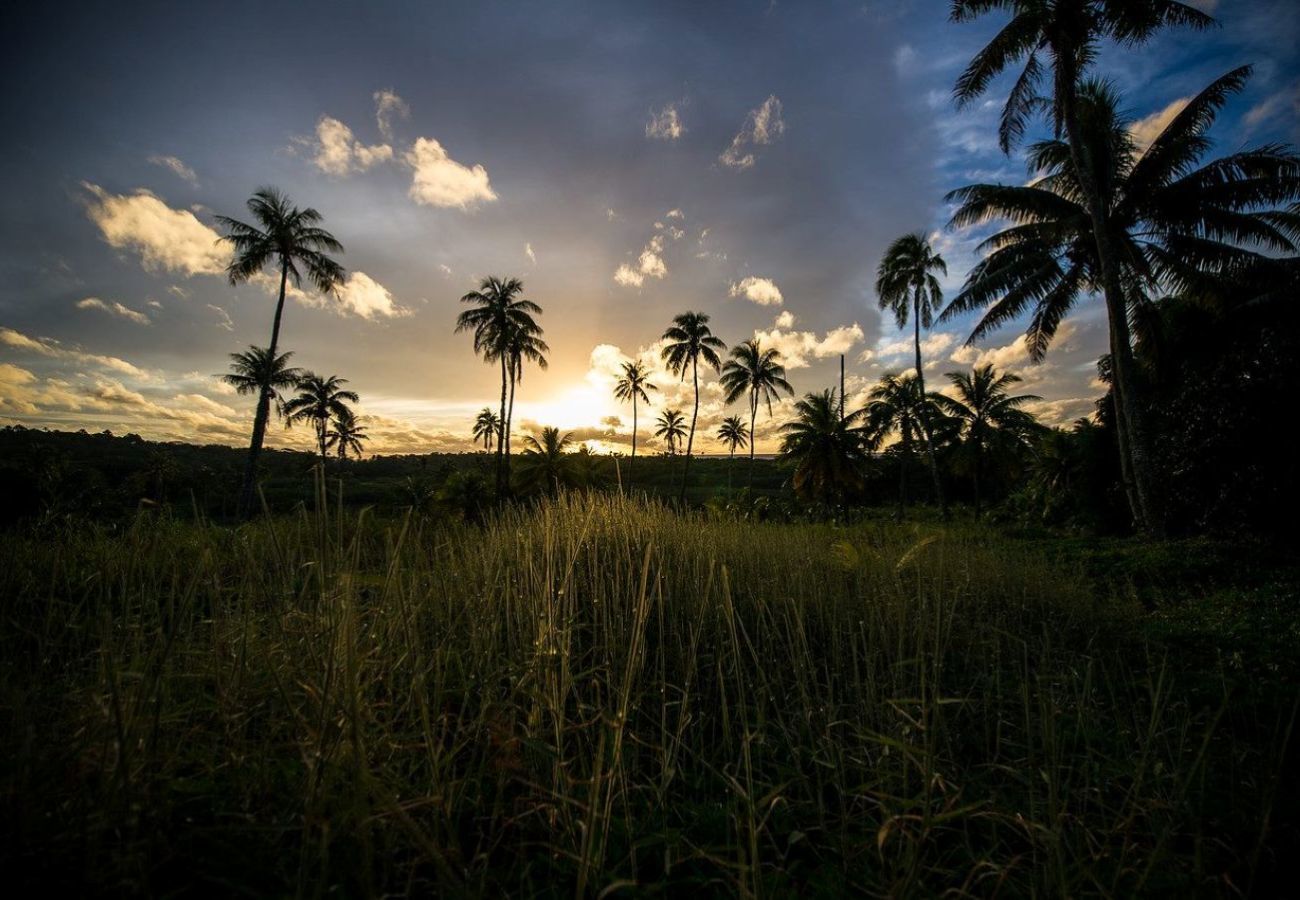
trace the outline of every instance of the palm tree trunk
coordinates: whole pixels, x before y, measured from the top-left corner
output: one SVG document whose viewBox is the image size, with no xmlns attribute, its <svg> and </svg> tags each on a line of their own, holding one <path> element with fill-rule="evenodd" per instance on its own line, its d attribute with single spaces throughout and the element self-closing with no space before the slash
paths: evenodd
<svg viewBox="0 0 1300 900">
<path fill-rule="evenodd" d="M 694 404 L 693 413 L 686 452 L 686 457 L 683 470 L 680 498 L 684 503 L 686 493 L 687 480 L 692 456 L 693 438 L 695 434 L 699 403 L 697 359 L 692 358 L 692 366 L 694 397 Z"/>
<path fill-rule="evenodd" d="M 734 456 L 735 444 L 731 442 L 730 447 L 728 470 L 728 495 L 730 495 L 732 490 L 732 475 L 734 467 Z"/>
<path fill-rule="evenodd" d="M 1134 520 L 1138 529 L 1154 536 L 1163 536 L 1166 525 L 1162 500 L 1156 480 L 1146 423 L 1145 405 L 1131 342 L 1127 303 L 1119 276 L 1117 257 L 1109 227 L 1108 215 L 1095 182 L 1090 153 L 1082 136 L 1076 105 L 1077 78 L 1073 68 L 1058 62 L 1056 94 L 1074 167 L 1093 228 L 1108 319 L 1116 418 L 1121 454 L 1121 471 Z"/>
<path fill-rule="evenodd" d="M 899 496 L 897 517 L 900 522 L 903 517 L 906 501 L 906 474 L 907 466 L 910 461 L 911 453 L 910 441 L 903 435 L 903 447 L 900 455 Z"/>
<path fill-rule="evenodd" d="M 327 460 L 326 435 L 326 419 L 319 419 L 316 426 L 318 445 L 321 459 L 322 469 L 322 474 L 324 474 Z"/>
<path fill-rule="evenodd" d="M 497 442 L 497 470 L 496 479 L 498 500 L 505 496 L 505 483 L 504 478 L 505 468 L 504 453 L 506 444 L 507 388 L 507 366 L 506 353 L 501 355 L 501 373 L 500 430 Z"/>
<path fill-rule="evenodd" d="M 915 362 L 919 395 L 919 409 L 931 476 L 937 501 L 943 518 L 947 518 L 947 507 L 938 470 L 927 404 L 919 336 L 920 322 L 920 288 L 918 287 L 915 294 L 914 313 L 914 334 Z"/>
<path fill-rule="evenodd" d="M 632 481 L 635 462 L 637 439 L 637 398 L 634 392 L 633 399 L 633 421 L 632 444 L 631 462 L 629 468 L 629 484 Z"/>
<path fill-rule="evenodd" d="M 973 478 L 975 515 L 978 520 L 981 514 L 981 494 L 980 479 L 982 464 L 982 439 L 976 435 L 975 440 L 975 461 Z"/>
<path fill-rule="evenodd" d="M 752 491 L 754 474 L 755 444 L 754 432 L 758 399 L 757 391 L 751 392 L 751 420 L 749 432 L 749 452 L 750 460 L 748 478 L 748 487 Z"/>
<path fill-rule="evenodd" d="M 518 361 L 512 360 L 510 365 L 509 376 L 510 387 L 509 392 L 509 401 L 506 418 L 506 425 L 504 433 L 505 449 L 504 457 L 505 463 L 505 483 L 508 491 L 510 488 L 511 436 L 513 417 L 513 408 L 515 397 L 515 388 L 518 378 Z"/>
<path fill-rule="evenodd" d="M 251 514 L 256 486 L 258 462 L 264 439 L 270 410 L 271 384 L 265 383 L 260 387 L 249 451 L 236 513 L 242 518 Z M 286 295 L 288 264 L 287 258 L 281 260 L 281 279 L 269 350 L 272 362 L 276 357 L 278 341 Z"/>
</svg>

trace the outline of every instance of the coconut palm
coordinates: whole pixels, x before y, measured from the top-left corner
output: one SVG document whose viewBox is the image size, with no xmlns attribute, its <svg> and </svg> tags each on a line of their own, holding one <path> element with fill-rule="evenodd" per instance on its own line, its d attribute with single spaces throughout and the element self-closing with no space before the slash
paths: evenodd
<svg viewBox="0 0 1300 900">
<path fill-rule="evenodd" d="M 902 329 L 912 319 L 914 336 L 915 370 L 920 394 L 925 395 L 925 389 L 920 334 L 921 327 L 929 329 L 942 303 L 942 293 L 936 273 L 947 275 L 946 261 L 935 252 L 923 233 L 913 233 L 898 238 L 889 246 L 877 270 L 876 290 L 881 308 L 892 312 L 898 328 Z M 946 514 L 946 503 L 938 470 L 932 426 L 924 418 L 921 423 L 930 472 L 936 496 L 942 512 Z"/>
<path fill-rule="evenodd" d="M 491 452 L 494 442 L 498 437 L 501 431 L 502 420 L 489 407 L 485 407 L 477 415 L 472 432 L 472 436 L 475 442 L 482 442 L 486 451 Z"/>
<path fill-rule="evenodd" d="M 1169 26 L 1209 27 L 1214 19 L 1187 4 L 1170 0 L 953 0 L 950 17 L 957 22 L 969 21 L 993 10 L 1007 11 L 1013 18 L 973 59 L 958 79 L 953 92 L 960 105 L 969 104 L 984 94 L 997 75 L 1023 61 L 1023 67 L 1003 106 L 998 139 L 1006 152 L 1022 137 L 1029 119 L 1040 109 L 1049 113 L 1055 137 L 1064 141 L 1079 190 L 1077 204 L 1091 223 L 1095 282 L 1105 298 L 1116 381 L 1116 404 L 1122 456 L 1131 481 L 1130 500 L 1138 526 L 1154 533 L 1164 532 L 1163 509 L 1152 463 L 1140 385 L 1129 334 L 1129 299 L 1122 270 L 1123 251 L 1114 244 L 1106 186 L 1100 179 L 1108 170 L 1094 156 L 1094 150 L 1104 150 L 1086 138 L 1080 101 L 1081 81 L 1104 39 L 1132 47 L 1145 41 L 1158 29 Z M 1044 99 L 1038 91 L 1050 66 L 1051 96 Z"/>
<path fill-rule="evenodd" d="M 821 392 L 807 394 L 795 404 L 796 419 L 782 426 L 781 457 L 795 464 L 792 484 L 797 495 L 804 499 L 822 503 L 830 503 L 842 500 L 846 493 L 861 487 L 863 480 L 862 469 L 868 458 L 864 445 L 862 427 L 865 411 L 857 410 L 841 415 L 837 392 L 832 388 Z"/>
<path fill-rule="evenodd" d="M 658 427 L 654 433 L 656 437 L 660 437 L 665 440 L 669 456 L 675 455 L 678 442 L 687 435 L 684 416 L 679 410 L 671 409 L 663 412 L 656 423 Z"/>
<path fill-rule="evenodd" d="M 891 435 L 897 435 L 895 450 L 899 456 L 899 492 L 898 513 L 901 518 L 906 501 L 906 473 L 916 445 L 925 441 L 925 431 L 928 424 L 936 415 L 933 405 L 935 395 L 923 395 L 920 390 L 920 382 L 915 373 L 901 375 L 888 372 L 869 393 L 862 433 L 868 450 L 878 450 Z"/>
<path fill-rule="evenodd" d="M 524 441 L 524 451 L 518 465 L 518 482 L 526 490 L 539 490 L 545 492 L 556 492 L 562 487 L 579 487 L 571 454 L 568 450 L 572 443 L 569 433 L 561 435 L 558 428 L 544 427 L 540 436 L 527 435 Z"/>
<path fill-rule="evenodd" d="M 475 306 L 458 315 L 455 332 L 472 331 L 474 340 L 474 351 L 487 362 L 499 364 L 501 377 L 500 420 L 503 424 L 503 432 L 497 444 L 497 494 L 502 496 L 508 488 L 508 459 L 506 455 L 508 431 L 507 393 L 513 382 L 512 357 L 512 343 L 518 332 L 540 331 L 532 317 L 543 312 L 538 305 L 521 297 L 523 283 L 515 278 L 504 279 L 490 276 L 481 280 L 479 288 L 462 296 L 460 301 Z"/>
<path fill-rule="evenodd" d="M 504 453 L 508 464 L 511 447 L 511 436 L 516 388 L 522 380 L 525 362 L 535 363 L 543 370 L 548 369 L 548 362 L 544 354 L 549 352 L 549 346 L 541 337 L 544 330 L 531 319 L 513 322 L 506 337 L 506 346 L 509 363 L 510 387 L 506 417 L 502 436 L 505 446 Z"/>
<path fill-rule="evenodd" d="M 345 408 L 333 416 L 330 429 L 326 436 L 326 448 L 337 450 L 338 458 L 342 461 L 346 461 L 350 453 L 359 459 L 362 455 L 364 443 L 368 440 L 368 430 L 350 409 Z"/>
<path fill-rule="evenodd" d="M 995 449 L 1001 455 L 1027 446 L 1038 427 L 1034 417 L 1022 409 L 1025 404 L 1042 399 L 1034 395 L 1011 395 L 1008 389 L 1024 380 L 1013 373 L 998 374 L 991 364 L 974 367 L 972 373 L 954 372 L 945 374 L 956 390 L 956 397 L 936 393 L 935 404 L 953 421 L 972 457 L 972 478 L 975 512 L 977 518 L 981 513 L 981 477 L 986 450 Z"/>
<path fill-rule="evenodd" d="M 725 348 L 725 343 L 713 335 L 708 324 L 710 316 L 700 312 L 686 312 L 675 317 L 672 323 L 662 336 L 666 343 L 660 354 L 672 374 L 679 375 L 684 380 L 688 367 L 692 375 L 694 404 L 686 450 L 686 457 L 682 475 L 681 496 L 684 500 L 699 407 L 699 391 L 698 370 L 700 359 L 716 370 L 722 365 L 717 351 Z"/>
<path fill-rule="evenodd" d="M 717 433 L 717 439 L 728 447 L 729 452 L 728 475 L 728 490 L 730 491 L 732 484 L 732 469 L 734 465 L 734 455 L 737 447 L 744 449 L 748 443 L 748 437 L 743 423 L 740 417 L 734 415 L 725 418 L 721 424 Z"/>
<path fill-rule="evenodd" d="M 770 416 L 772 412 L 772 401 L 778 397 L 781 390 L 793 396 L 793 389 L 785 377 L 785 369 L 781 362 L 781 354 L 774 348 L 764 350 L 757 339 L 751 339 L 731 347 L 730 358 L 721 371 L 721 383 L 725 391 L 725 402 L 729 405 L 748 393 L 750 415 L 749 430 L 749 486 L 753 485 L 755 443 L 754 432 L 757 411 L 761 400 L 765 402 Z"/>
<path fill-rule="evenodd" d="M 354 414 L 347 404 L 359 402 L 358 394 L 342 387 L 349 381 L 335 376 L 324 377 L 312 372 L 306 372 L 297 383 L 297 395 L 286 402 L 284 408 L 286 428 L 301 423 L 310 423 L 314 429 L 322 465 L 327 461 L 328 430 L 331 420 Z"/>
<path fill-rule="evenodd" d="M 283 414 L 283 392 L 295 387 L 303 374 L 301 369 L 290 367 L 288 362 L 293 353 L 287 352 L 273 358 L 265 348 L 250 346 L 248 351 L 230 354 L 231 372 L 218 376 L 223 382 L 234 388 L 239 395 L 261 394 L 264 389 L 268 389 L 276 416 L 280 418 Z"/>
<path fill-rule="evenodd" d="M 648 391 L 654 391 L 658 388 L 648 381 L 649 372 L 641 361 L 629 361 L 622 364 L 622 374 L 615 384 L 614 395 L 616 399 L 626 402 L 631 400 L 633 413 L 632 444 L 631 460 L 634 465 L 637 442 L 637 428 L 638 400 L 649 403 Z"/>
<path fill-rule="evenodd" d="M 1029 311 L 1026 339 L 1031 359 L 1042 359 L 1064 317 L 1082 297 L 1102 293 L 1109 309 L 1111 373 L 1122 474 L 1134 523 L 1154 533 L 1163 529 L 1162 506 L 1145 439 L 1145 409 L 1140 402 L 1141 380 L 1133 369 L 1132 325 L 1152 294 L 1200 288 L 1207 283 L 1235 281 L 1263 262 L 1262 254 L 1295 253 L 1300 234 L 1300 214 L 1286 206 L 1300 199 L 1300 159 L 1290 148 L 1274 145 L 1243 151 L 1200 165 L 1209 145 L 1206 133 L 1228 96 L 1241 88 L 1250 70 L 1242 68 L 1226 74 L 1193 98 L 1144 151 L 1135 145 L 1115 92 L 1103 82 L 1089 81 L 1080 88 L 1076 103 L 1081 138 L 1089 146 L 1094 188 L 1102 189 L 1108 246 L 1116 251 L 1123 298 L 1118 316 L 1112 312 L 1092 217 L 1070 146 L 1059 140 L 1042 141 L 1030 148 L 1029 165 L 1044 176 L 1029 186 L 971 185 L 949 195 L 960 204 L 951 222 L 955 228 L 997 219 L 1013 223 L 980 245 L 986 257 L 972 269 L 965 285 L 940 318 L 974 310 L 985 312 L 970 336 L 973 341 Z"/>
<path fill-rule="evenodd" d="M 316 209 L 294 207 L 288 197 L 274 188 L 264 187 L 256 191 L 246 205 L 257 224 L 248 224 L 222 215 L 215 219 L 226 230 L 222 238 L 233 246 L 233 257 L 225 272 L 232 286 L 248 282 L 272 264 L 279 269 L 278 296 L 267 354 L 272 359 L 276 359 L 287 287 L 290 280 L 300 289 L 304 278 L 321 293 L 332 293 L 342 281 L 345 274 L 344 268 L 326 254 L 341 254 L 345 248 L 328 232 L 319 226 L 323 218 Z M 260 389 L 239 504 L 241 515 L 251 510 L 259 457 L 275 388 L 269 382 Z"/>
</svg>

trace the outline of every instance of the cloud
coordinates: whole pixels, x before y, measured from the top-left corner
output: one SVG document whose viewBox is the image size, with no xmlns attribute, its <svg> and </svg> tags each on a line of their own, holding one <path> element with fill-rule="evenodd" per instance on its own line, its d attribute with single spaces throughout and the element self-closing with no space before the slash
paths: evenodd
<svg viewBox="0 0 1300 900">
<path fill-rule="evenodd" d="M 216 313 L 218 317 L 218 326 L 228 331 L 234 331 L 234 323 L 227 311 L 223 307 L 212 304 L 206 304 L 207 308 Z"/>
<path fill-rule="evenodd" d="M 759 305 L 780 305 L 783 301 L 783 296 L 779 288 L 771 279 L 753 276 L 748 276 L 738 282 L 732 283 L 728 294 L 732 297 L 743 297 Z"/>
<path fill-rule="evenodd" d="M 191 211 L 172 209 L 147 190 L 140 189 L 133 195 L 114 195 L 95 185 L 83 181 L 83 186 L 94 198 L 88 205 L 88 215 L 98 228 L 107 243 L 117 249 L 128 249 L 138 253 L 147 271 L 165 270 L 190 275 L 222 275 L 230 259 L 231 249 L 216 231 L 199 221 Z"/>
<path fill-rule="evenodd" d="M 341 309 L 346 313 L 352 313 L 364 319 L 399 317 L 409 315 L 410 311 L 396 304 L 390 291 L 362 271 L 353 271 L 336 291 Z"/>
<path fill-rule="evenodd" d="M 809 358 L 825 358 L 845 353 L 865 338 L 864 332 L 857 323 L 832 329 L 819 338 L 814 331 L 794 331 L 795 317 L 785 310 L 775 318 L 772 330 L 755 330 L 754 337 L 764 348 L 774 348 L 781 354 L 783 364 L 788 370 L 809 367 Z"/>
<path fill-rule="evenodd" d="M 148 316 L 143 313 L 131 309 L 116 301 L 107 302 L 95 297 L 88 297 L 74 304 L 80 309 L 96 309 L 120 317 L 141 325 L 150 325 L 151 321 Z"/>
<path fill-rule="evenodd" d="M 1173 101 L 1163 108 L 1132 123 L 1129 128 L 1129 132 L 1138 147 L 1139 151 L 1145 151 L 1161 133 L 1187 105 L 1190 101 L 1191 97 L 1183 97 Z"/>
<path fill-rule="evenodd" d="M 410 114 L 409 107 L 403 99 L 390 89 L 375 91 L 373 98 L 376 104 L 376 117 L 378 129 L 387 141 L 393 141 L 393 122 L 395 118 L 408 119 Z"/>
<path fill-rule="evenodd" d="M 645 127 L 646 138 L 675 141 L 687 132 L 681 120 L 676 104 L 670 103 L 657 112 L 653 111 Z"/>
<path fill-rule="evenodd" d="M 750 111 L 742 129 L 736 134 L 728 148 L 718 158 L 727 167 L 742 170 L 752 167 L 757 160 L 751 148 L 770 144 L 784 134 L 785 126 L 782 116 L 783 110 L 781 102 L 775 95 L 770 95 L 759 108 Z"/>
<path fill-rule="evenodd" d="M 533 264 L 536 264 L 536 256 L 533 248 L 530 242 L 527 242 L 524 249 L 525 255 Z"/>
<path fill-rule="evenodd" d="M 973 367 L 990 365 L 999 370 L 1009 370 L 1027 365 L 1031 361 L 1026 336 L 1022 333 L 1006 345 L 982 350 L 976 347 L 964 344 L 953 351 L 949 358 L 954 362 Z M 1074 319 L 1067 319 L 1059 324 L 1053 343 L 1057 353 L 1066 352 L 1070 349 L 1068 345 L 1076 330 L 1076 325 Z"/>
<path fill-rule="evenodd" d="M 438 140 L 420 137 L 406 155 L 406 161 L 414 170 L 413 181 L 408 194 L 418 203 L 438 207 L 452 207 L 468 210 L 483 202 L 497 201 L 497 195 L 491 187 L 487 171 L 482 165 L 466 166 L 451 159 Z"/>
<path fill-rule="evenodd" d="M 153 155 L 148 158 L 149 163 L 167 168 L 183 180 L 192 185 L 197 185 L 198 181 L 195 171 L 175 156 Z"/>
<path fill-rule="evenodd" d="M 379 163 L 393 159 L 393 148 L 387 144 L 365 145 L 356 139 L 351 129 L 341 121 L 329 116 L 322 116 L 316 126 L 316 152 L 311 162 L 321 171 L 331 175 L 344 176 L 357 171 L 363 171 Z"/>
<path fill-rule="evenodd" d="M 49 358 L 93 365 L 146 380 L 150 378 L 149 373 L 120 358 L 87 353 L 77 350 L 64 347 L 56 341 L 48 338 L 33 338 L 6 327 L 0 327 L 0 343 L 17 351 L 29 353 Z"/>
<path fill-rule="evenodd" d="M 653 225 L 658 231 L 650 237 L 637 258 L 635 265 L 623 263 L 616 268 L 613 278 L 616 283 L 625 287 L 641 287 L 647 278 L 662 279 L 668 275 L 668 268 L 663 255 L 669 238 L 675 242 L 680 240 L 686 235 L 683 230 L 674 226 L 666 226 L 661 222 L 657 222 Z"/>
<path fill-rule="evenodd" d="M 1248 128 L 1253 130 L 1263 123 L 1276 119 L 1291 123 L 1291 134 L 1300 137 L 1300 112 L 1300 84 L 1274 93 L 1262 100 L 1243 115 L 1242 122 Z"/>
</svg>

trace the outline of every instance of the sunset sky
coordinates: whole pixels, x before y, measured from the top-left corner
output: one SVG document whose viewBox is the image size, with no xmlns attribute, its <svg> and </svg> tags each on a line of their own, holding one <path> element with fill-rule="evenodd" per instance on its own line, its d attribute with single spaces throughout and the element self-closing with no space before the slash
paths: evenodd
<svg viewBox="0 0 1300 900">
<path fill-rule="evenodd" d="M 0 316 L 0 423 L 137 433 L 151 438 L 246 443 L 253 399 L 234 396 L 216 380 L 231 352 L 269 340 L 273 281 L 231 288 L 213 215 L 243 217 L 250 192 L 269 183 L 318 210 L 342 244 L 349 277 L 337 299 L 298 295 L 287 305 L 282 342 L 299 366 L 351 379 L 379 453 L 467 449 L 472 415 L 499 396 L 498 370 L 474 358 L 468 336 L 452 333 L 460 297 L 484 275 L 518 276 L 543 309 L 551 369 L 526 371 L 515 415 L 522 431 L 554 423 L 601 448 L 627 442 L 631 410 L 611 398 L 613 375 L 624 358 L 657 359 L 657 339 L 676 312 L 703 310 L 728 344 L 756 335 L 779 348 L 799 393 L 832 385 L 845 352 L 853 393 L 910 364 L 910 341 L 879 313 L 871 283 L 884 246 L 906 231 L 927 231 L 948 261 L 947 297 L 961 286 L 980 234 L 946 231 L 945 191 L 973 181 L 1026 182 L 1024 162 L 997 151 L 995 122 L 1007 85 L 996 84 L 987 103 L 958 113 L 949 98 L 954 76 L 1001 23 L 949 24 L 946 2 L 748 2 L 727 3 L 42 3 L 5 11 Z M 1223 26 L 1210 33 L 1167 32 L 1139 52 L 1107 49 L 1098 68 L 1125 92 L 1140 140 L 1215 76 L 1248 62 L 1257 73 L 1216 126 L 1220 149 L 1300 138 L 1300 34 L 1290 0 L 1200 0 Z M 925 338 L 929 378 L 988 360 L 1021 373 L 1046 422 L 1065 423 L 1092 410 L 1096 358 L 1106 349 L 1100 306 L 1085 302 L 1066 323 L 1045 364 L 1029 367 L 1014 328 L 966 348 L 970 319 L 942 325 Z M 721 452 L 711 437 L 725 411 L 713 376 L 702 391 L 703 452 Z M 642 431 L 665 403 L 689 410 L 689 391 L 664 372 Z M 759 451 L 770 450 L 788 404 L 760 422 Z M 308 432 L 272 429 L 272 444 L 309 446 Z"/>
</svg>

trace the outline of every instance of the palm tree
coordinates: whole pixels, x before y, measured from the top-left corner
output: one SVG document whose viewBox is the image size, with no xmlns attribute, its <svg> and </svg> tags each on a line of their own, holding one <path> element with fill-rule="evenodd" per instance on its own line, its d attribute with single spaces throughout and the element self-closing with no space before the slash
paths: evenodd
<svg viewBox="0 0 1300 900">
<path fill-rule="evenodd" d="M 1106 186 L 1100 179 L 1108 171 L 1092 154 L 1101 149 L 1086 138 L 1080 101 L 1081 80 L 1103 40 L 1110 39 L 1129 46 L 1139 45 L 1164 26 L 1210 27 L 1213 18 L 1176 0 L 1073 0 L 1069 2 L 1038 0 L 953 0 L 950 17 L 957 22 L 970 21 L 997 8 L 1011 13 L 1012 19 L 972 60 L 955 84 L 954 93 L 960 105 L 968 104 L 984 94 L 996 75 L 1023 60 L 1025 64 L 1003 107 L 998 137 L 1005 152 L 1018 142 L 1035 110 L 1048 110 L 1057 140 L 1063 136 L 1079 191 L 1077 205 L 1091 222 L 1095 282 L 1105 297 L 1116 382 L 1116 401 L 1121 450 L 1131 479 L 1130 502 L 1139 527 L 1159 535 L 1164 529 L 1163 508 L 1155 482 L 1140 385 L 1129 333 L 1129 298 L 1124 286 L 1122 251 L 1115 245 Z M 1044 98 L 1038 94 L 1045 63 L 1051 67 L 1052 97 Z"/>
<path fill-rule="evenodd" d="M 729 451 L 728 478 L 728 492 L 732 489 L 732 469 L 734 465 L 734 454 L 737 447 L 744 448 L 748 443 L 747 433 L 740 417 L 734 415 L 725 418 L 721 424 L 717 433 L 717 439 L 728 447 Z"/>
<path fill-rule="evenodd" d="M 901 236 L 889 246 L 878 268 L 876 286 L 880 307 L 892 311 L 898 328 L 906 327 L 910 315 L 914 329 L 915 367 L 919 392 L 923 397 L 925 390 L 920 335 L 921 327 L 930 328 L 942 302 L 942 292 L 935 272 L 947 275 L 946 262 L 933 249 L 923 234 L 916 233 Z M 924 418 L 922 424 L 930 471 L 941 513 L 946 515 L 946 503 L 938 470 L 932 428 Z"/>
<path fill-rule="evenodd" d="M 272 263 L 278 267 L 280 276 L 278 296 L 267 354 L 272 359 L 276 359 L 287 287 L 290 277 L 299 289 L 304 278 L 321 293 L 332 293 L 343 280 L 345 269 L 326 254 L 343 252 L 344 248 L 330 233 L 319 226 L 323 218 L 314 208 L 299 209 L 292 204 L 288 197 L 273 187 L 257 189 L 246 205 L 257 224 L 252 225 L 224 216 L 215 217 L 225 230 L 223 239 L 233 245 L 234 255 L 225 272 L 231 284 L 237 285 L 251 280 Z M 247 462 L 239 499 L 239 510 L 242 515 L 251 510 L 259 457 L 264 439 L 274 387 L 267 382 L 260 389 Z"/>
<path fill-rule="evenodd" d="M 270 391 L 270 400 L 274 402 L 274 410 L 278 418 L 283 415 L 283 391 L 296 387 L 303 373 L 301 369 L 289 367 L 288 362 L 293 353 L 289 351 L 273 359 L 265 348 L 250 346 L 249 350 L 231 354 L 231 371 L 218 377 L 240 395 L 261 394 L 265 387 Z"/>
<path fill-rule="evenodd" d="M 671 326 L 664 332 L 663 339 L 669 342 L 662 348 L 661 355 L 671 373 L 680 375 L 684 381 L 687 368 L 691 370 L 694 392 L 694 405 L 687 445 L 681 485 L 681 497 L 684 501 L 699 407 L 698 363 L 701 359 L 716 370 L 722 365 L 717 351 L 725 348 L 725 343 L 712 334 L 708 324 L 710 316 L 699 312 L 686 312 L 675 317 Z"/>
<path fill-rule="evenodd" d="M 725 403 L 731 404 L 745 394 L 749 395 L 750 420 L 749 429 L 749 486 L 753 486 L 755 444 L 754 433 L 757 412 L 760 400 L 765 401 L 771 417 L 772 401 L 778 397 L 781 390 L 793 396 L 793 389 L 785 377 L 785 369 L 781 362 L 781 354 L 775 348 L 764 350 L 757 339 L 750 339 L 732 347 L 729 358 L 721 373 L 721 383 L 725 391 Z"/>
<path fill-rule="evenodd" d="M 516 387 L 522 380 L 525 361 L 534 362 L 543 370 L 548 369 L 548 362 L 544 354 L 549 351 L 549 345 L 540 337 L 544 330 L 530 318 L 526 321 L 521 320 L 513 322 L 506 337 L 506 345 L 509 362 L 510 387 L 506 418 L 503 433 L 505 459 L 509 460 L 513 415 Z"/>
<path fill-rule="evenodd" d="M 569 449 L 572 443 L 570 434 L 561 435 L 558 428 L 544 427 L 539 438 L 530 434 L 524 439 L 525 449 L 520 461 L 518 476 L 520 484 L 528 489 L 556 492 L 562 487 L 578 487 Z"/>
<path fill-rule="evenodd" d="M 802 498 L 822 503 L 829 503 L 843 499 L 846 492 L 859 488 L 862 483 L 862 467 L 867 460 L 861 423 L 866 411 L 857 409 L 842 416 L 836 390 L 828 389 L 818 393 L 809 393 L 796 403 L 796 419 L 782 426 L 781 457 L 796 463 L 792 481 L 795 492 Z"/>
<path fill-rule="evenodd" d="M 686 436 L 685 418 L 680 411 L 673 409 L 664 411 L 656 422 L 658 427 L 654 433 L 656 437 L 663 438 L 667 445 L 669 455 L 675 455 L 677 444 L 681 438 Z"/>
<path fill-rule="evenodd" d="M 1123 294 L 1118 315 L 1113 312 L 1087 199 L 1070 147 L 1061 140 L 1040 141 L 1030 149 L 1029 165 L 1044 176 L 1029 186 L 971 185 L 948 195 L 960 204 L 951 222 L 953 228 L 1003 218 L 1013 223 L 980 246 L 986 257 L 973 268 L 962 290 L 939 318 L 979 309 L 985 312 L 969 338 L 972 342 L 1028 311 L 1032 314 L 1025 334 L 1031 359 L 1042 359 L 1061 321 L 1081 297 L 1101 293 L 1106 299 L 1110 329 L 1110 363 L 1122 476 L 1134 523 L 1154 534 L 1164 529 L 1163 508 L 1146 439 L 1141 373 L 1134 370 L 1131 325 L 1154 291 L 1194 289 L 1208 282 L 1234 282 L 1265 259 L 1258 251 L 1294 254 L 1300 233 L 1300 216 L 1285 207 L 1300 197 L 1300 156 L 1277 144 L 1243 151 L 1198 166 L 1208 147 L 1207 133 L 1225 99 L 1244 84 L 1249 68 L 1230 71 L 1192 99 L 1144 151 L 1135 146 L 1113 89 L 1093 80 L 1080 87 L 1076 104 L 1081 138 L 1089 146 L 1093 187 L 1102 189 L 1108 248 L 1116 251 Z"/>
<path fill-rule="evenodd" d="M 899 436 L 896 446 L 899 457 L 899 493 L 898 514 L 900 519 L 906 502 L 906 471 L 916 443 L 923 442 L 927 424 L 934 415 L 933 404 L 935 395 L 923 395 L 920 390 L 920 382 L 915 373 L 900 375 L 888 372 L 868 394 L 869 401 L 865 411 L 864 437 L 868 449 L 877 451 L 891 434 Z"/>
<path fill-rule="evenodd" d="M 476 307 L 459 314 L 455 332 L 472 331 L 474 339 L 474 351 L 486 361 L 499 364 L 501 376 L 500 420 L 503 424 L 503 432 L 497 444 L 497 491 L 499 497 L 508 490 L 508 459 L 506 455 L 508 432 L 507 392 L 512 382 L 512 340 L 517 330 L 539 329 L 531 316 L 543 312 L 538 305 L 521 297 L 523 283 L 515 278 L 504 279 L 490 276 L 481 280 L 479 288 L 462 296 L 461 301 Z"/>
<path fill-rule="evenodd" d="M 1000 455 L 1028 445 L 1031 436 L 1038 428 L 1035 418 L 1021 408 L 1024 404 L 1042 399 L 1034 395 L 1011 395 L 1008 389 L 1024 380 L 1013 373 L 998 374 L 991 364 L 975 367 L 971 373 L 955 372 L 945 374 L 956 390 L 957 397 L 935 394 L 936 405 L 954 421 L 973 456 L 973 480 L 975 516 L 981 515 L 981 477 L 985 450 L 997 447 Z"/>
<path fill-rule="evenodd" d="M 359 402 L 359 397 L 355 392 L 342 387 L 348 380 L 334 376 L 323 377 L 308 371 L 302 376 L 297 385 L 298 394 L 284 404 L 286 427 L 305 422 L 310 423 L 315 430 L 318 448 L 323 467 L 327 459 L 328 439 L 328 428 L 332 419 L 355 415 L 346 404 Z"/>
<path fill-rule="evenodd" d="M 349 409 L 344 408 L 333 417 L 330 429 L 326 437 L 326 446 L 331 449 L 336 448 L 340 461 L 346 461 L 350 453 L 360 458 L 363 451 L 363 444 L 369 439 L 366 426 L 361 425 L 355 414 Z"/>
<path fill-rule="evenodd" d="M 482 441 L 486 451 L 491 452 L 494 442 L 501 430 L 501 419 L 489 407 L 485 407 L 477 415 L 472 432 L 472 436 L 475 442 Z"/>
<path fill-rule="evenodd" d="M 648 403 L 649 399 L 647 392 L 657 390 L 656 386 L 648 382 L 649 372 L 641 361 L 631 361 L 623 363 L 621 375 L 615 385 L 614 392 L 615 398 L 625 402 L 631 400 L 633 411 L 632 448 L 631 460 L 634 465 L 637 443 L 637 428 L 638 400 Z M 629 468 L 629 478 L 632 473 Z"/>
</svg>

